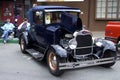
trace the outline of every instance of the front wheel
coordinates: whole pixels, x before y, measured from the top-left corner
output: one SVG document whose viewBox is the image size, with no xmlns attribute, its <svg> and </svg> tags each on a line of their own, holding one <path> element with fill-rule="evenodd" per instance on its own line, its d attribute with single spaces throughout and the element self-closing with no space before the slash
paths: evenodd
<svg viewBox="0 0 120 80">
<path fill-rule="evenodd" d="M 117 44 L 116 49 L 119 53 L 120 50 L 120 40 L 118 40 Z"/>
<path fill-rule="evenodd" d="M 63 72 L 62 70 L 59 70 L 59 67 L 60 59 L 55 53 L 53 50 L 49 50 L 47 56 L 47 62 L 49 70 L 52 74 L 56 76 L 60 76 Z"/>
<path fill-rule="evenodd" d="M 109 51 L 105 51 L 103 58 L 115 57 L 116 56 L 116 52 L 114 51 L 113 51 L 107 50 Z M 101 65 L 103 67 L 109 68 L 110 67 L 114 65 L 116 63 L 114 62 L 110 63 Z"/>
</svg>

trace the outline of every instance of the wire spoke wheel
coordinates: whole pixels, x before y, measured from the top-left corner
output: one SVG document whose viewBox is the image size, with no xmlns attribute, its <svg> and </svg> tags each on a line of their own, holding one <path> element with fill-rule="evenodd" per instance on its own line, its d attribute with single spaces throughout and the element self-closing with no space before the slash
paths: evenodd
<svg viewBox="0 0 120 80">
<path fill-rule="evenodd" d="M 20 46 L 22 53 L 26 53 L 26 51 L 27 47 L 24 39 L 23 36 L 20 38 Z"/>
<path fill-rule="evenodd" d="M 24 49 L 24 41 L 21 37 L 20 44 L 22 52 Z"/>
<path fill-rule="evenodd" d="M 55 53 L 51 52 L 49 56 L 49 65 L 51 69 L 55 71 L 57 68 L 57 62 Z"/>
<path fill-rule="evenodd" d="M 61 60 L 59 56 L 55 54 L 57 53 L 54 52 L 54 50 L 50 49 L 47 54 L 47 62 L 50 73 L 51 73 L 56 76 L 61 76 L 59 75 L 63 74 L 64 71 L 63 70 L 59 70 L 59 64 Z"/>
<path fill-rule="evenodd" d="M 116 52 L 108 50 L 109 51 L 105 51 L 103 58 L 115 57 L 116 56 Z M 109 63 L 101 65 L 103 67 L 109 68 L 110 67 L 114 65 L 116 63 L 114 62 L 110 63 Z"/>
</svg>

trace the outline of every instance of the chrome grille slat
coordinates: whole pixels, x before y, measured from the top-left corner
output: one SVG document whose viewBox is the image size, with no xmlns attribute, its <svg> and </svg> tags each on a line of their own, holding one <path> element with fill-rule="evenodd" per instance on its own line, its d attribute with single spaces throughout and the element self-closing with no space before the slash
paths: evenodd
<svg viewBox="0 0 120 80">
<path fill-rule="evenodd" d="M 94 46 L 87 46 L 85 47 L 78 47 L 75 49 L 81 49 L 88 48 L 92 48 Z"/>
<path fill-rule="evenodd" d="M 76 38 L 77 43 L 77 47 L 74 52 L 75 52 L 75 55 L 82 55 L 91 54 L 93 50 L 93 45 L 92 36 L 90 35 L 77 35 Z"/>
</svg>

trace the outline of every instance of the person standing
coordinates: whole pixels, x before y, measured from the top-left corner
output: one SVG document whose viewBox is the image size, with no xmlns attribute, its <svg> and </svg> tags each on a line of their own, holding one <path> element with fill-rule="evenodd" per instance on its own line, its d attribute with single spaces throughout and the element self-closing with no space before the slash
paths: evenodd
<svg viewBox="0 0 120 80">
<path fill-rule="evenodd" d="M 3 38 L 3 42 L 6 43 L 7 42 L 9 33 L 13 32 L 13 30 L 15 27 L 11 22 L 10 24 L 10 19 L 5 20 L 7 21 L 1 28 L 3 29 L 3 33 L 1 37 Z"/>
<path fill-rule="evenodd" d="M 25 18 L 23 22 L 18 26 L 18 31 L 19 33 L 18 34 L 22 33 L 24 31 L 29 30 L 30 26 L 30 23 L 29 23 L 27 18 Z M 19 38 L 19 35 L 18 36 Z"/>
</svg>

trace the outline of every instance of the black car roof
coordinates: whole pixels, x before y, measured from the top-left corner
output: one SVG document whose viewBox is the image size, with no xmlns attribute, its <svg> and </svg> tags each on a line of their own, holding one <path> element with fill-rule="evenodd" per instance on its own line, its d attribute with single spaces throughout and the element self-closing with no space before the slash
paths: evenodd
<svg viewBox="0 0 120 80">
<path fill-rule="evenodd" d="M 36 6 L 32 8 L 33 12 L 35 10 L 44 10 L 48 9 L 46 10 L 53 9 L 67 9 L 65 10 L 69 9 L 74 10 L 79 10 L 80 12 L 80 9 L 78 8 L 73 8 L 65 6 Z"/>
</svg>

